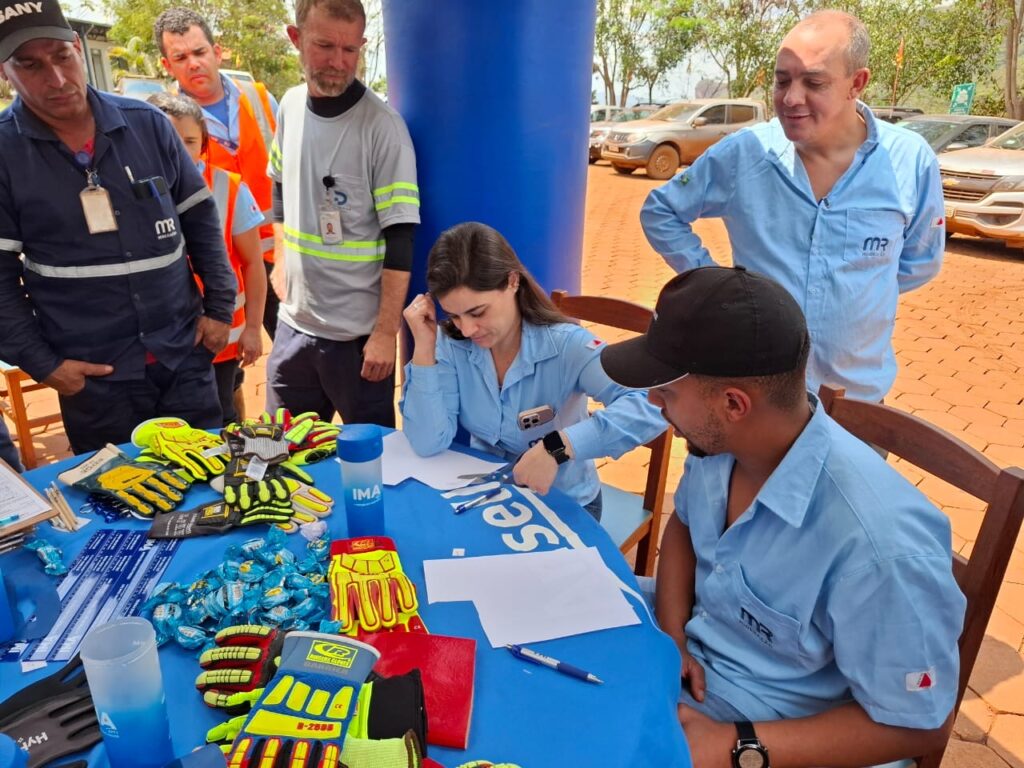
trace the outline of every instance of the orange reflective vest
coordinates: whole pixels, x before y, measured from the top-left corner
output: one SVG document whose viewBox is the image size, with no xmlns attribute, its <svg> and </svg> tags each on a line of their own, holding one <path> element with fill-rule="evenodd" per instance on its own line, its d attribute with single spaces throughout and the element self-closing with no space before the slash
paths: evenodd
<svg viewBox="0 0 1024 768">
<path fill-rule="evenodd" d="M 245 181 L 264 215 L 269 223 L 272 206 L 272 182 L 267 173 L 269 152 L 276 129 L 276 122 L 267 91 L 263 84 L 245 81 L 231 80 L 239 88 L 239 106 L 238 147 L 234 150 L 221 145 L 215 140 L 210 140 L 208 161 L 216 166 L 238 174 Z M 273 262 L 274 246 L 272 224 L 266 223 L 260 227 L 261 248 L 266 261 Z"/>
<path fill-rule="evenodd" d="M 204 178 L 213 195 L 223 228 L 226 248 L 238 285 L 228 344 L 214 359 L 214 363 L 236 359 L 238 355 L 237 343 L 245 327 L 245 300 L 244 281 L 241 261 L 235 250 L 232 235 L 233 219 L 239 186 L 242 180 L 239 174 L 229 172 L 214 166 L 207 160 L 204 170 Z"/>
</svg>

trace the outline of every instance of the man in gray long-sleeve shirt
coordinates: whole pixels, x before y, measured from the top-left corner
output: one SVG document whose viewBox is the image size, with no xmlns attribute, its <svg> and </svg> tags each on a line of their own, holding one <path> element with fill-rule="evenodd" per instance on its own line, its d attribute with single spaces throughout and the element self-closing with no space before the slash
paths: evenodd
<svg viewBox="0 0 1024 768">
<path fill-rule="evenodd" d="M 226 344 L 237 286 L 226 255 L 220 223 L 211 194 L 166 118 L 147 104 L 99 93 L 86 85 L 81 45 L 55 0 L 28 2 L 0 1 L 0 74 L 20 95 L 0 117 L 0 357 L 57 390 L 68 437 L 76 453 L 127 440 L 137 422 L 157 416 L 178 416 L 198 427 L 219 427 L 221 418 L 211 364 L 212 356 Z M 203 280 L 201 295 L 194 276 Z"/>
</svg>

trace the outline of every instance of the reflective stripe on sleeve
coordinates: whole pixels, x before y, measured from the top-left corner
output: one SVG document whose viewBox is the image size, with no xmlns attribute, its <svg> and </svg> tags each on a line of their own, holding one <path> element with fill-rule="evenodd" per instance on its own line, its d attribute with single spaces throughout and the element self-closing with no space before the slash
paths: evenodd
<svg viewBox="0 0 1024 768">
<path fill-rule="evenodd" d="M 196 205 L 212 196 L 212 192 L 205 185 L 203 188 L 187 198 L 184 201 L 177 205 L 176 210 L 180 216 Z"/>
<path fill-rule="evenodd" d="M 244 330 L 245 326 L 243 324 L 242 326 L 232 327 L 229 332 L 228 343 L 229 345 L 238 341 Z"/>
<path fill-rule="evenodd" d="M 0 250 L 10 251 L 16 253 L 20 253 L 23 247 L 23 243 L 24 242 L 0 238 Z"/>
<path fill-rule="evenodd" d="M 418 185 L 407 182 L 397 182 L 390 185 L 373 190 L 375 210 L 380 211 L 388 208 L 396 204 L 405 203 L 420 206 Z"/>
<path fill-rule="evenodd" d="M 235 303 L 234 307 L 235 311 L 244 307 L 246 301 L 246 297 L 244 292 L 240 292 L 236 294 Z"/>
<path fill-rule="evenodd" d="M 330 245 L 324 244 L 320 236 L 303 233 L 285 225 L 284 230 L 286 247 L 297 253 L 332 260 L 358 262 L 365 262 L 384 261 L 385 243 L 384 239 L 373 241 L 344 241 L 340 244 Z M 315 247 L 304 243 L 313 243 Z"/>
<path fill-rule="evenodd" d="M 93 278 L 123 276 L 165 268 L 183 257 L 184 253 L 184 241 L 178 245 L 174 252 L 161 256 L 136 261 L 105 265 L 71 266 L 56 267 L 39 264 L 26 257 L 24 261 L 25 268 L 40 275 L 47 277 L 66 279 Z"/>
</svg>

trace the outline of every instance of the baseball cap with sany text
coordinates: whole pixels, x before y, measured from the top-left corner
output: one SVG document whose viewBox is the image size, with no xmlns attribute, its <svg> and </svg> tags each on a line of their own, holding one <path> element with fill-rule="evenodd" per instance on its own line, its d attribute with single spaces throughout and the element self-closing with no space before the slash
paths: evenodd
<svg viewBox="0 0 1024 768">
<path fill-rule="evenodd" d="M 808 337 L 806 322 L 800 307 L 785 288 L 769 278 L 741 267 L 701 267 L 677 275 L 662 288 L 650 326 L 643 336 L 607 346 L 602 352 L 601 362 L 609 377 L 623 386 L 634 388 L 651 388 L 671 382 L 687 374 L 732 378 L 774 375 L 795 370 L 800 363 Z"/>
<path fill-rule="evenodd" d="M 0 63 L 9 59 L 22 44 L 39 38 L 54 39 L 69 42 L 75 41 L 75 33 L 67 21 L 57 0 L 0 0 Z"/>
</svg>

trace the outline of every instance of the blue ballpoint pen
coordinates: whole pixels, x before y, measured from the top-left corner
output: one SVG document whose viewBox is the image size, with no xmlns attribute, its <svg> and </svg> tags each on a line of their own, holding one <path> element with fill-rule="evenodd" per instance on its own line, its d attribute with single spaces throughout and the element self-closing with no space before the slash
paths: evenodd
<svg viewBox="0 0 1024 768">
<path fill-rule="evenodd" d="M 490 490 L 480 496 L 459 505 L 455 508 L 454 513 L 459 514 L 492 498 L 500 493 L 503 487 L 499 486 L 498 487 Z"/>
<path fill-rule="evenodd" d="M 507 644 L 506 648 L 517 658 L 554 669 L 557 671 L 587 682 L 603 684 L 603 681 L 594 675 L 579 668 L 515 644 Z"/>
</svg>

